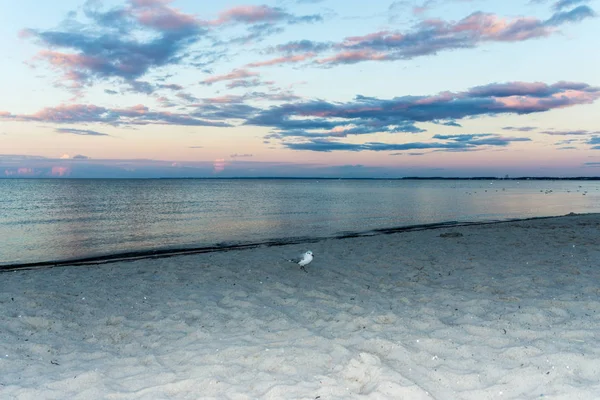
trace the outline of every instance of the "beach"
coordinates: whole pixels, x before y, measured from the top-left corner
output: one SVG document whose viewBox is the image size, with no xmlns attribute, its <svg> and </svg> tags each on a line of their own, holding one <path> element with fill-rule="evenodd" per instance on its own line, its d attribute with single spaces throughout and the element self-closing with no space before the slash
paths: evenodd
<svg viewBox="0 0 600 400">
<path fill-rule="evenodd" d="M 519 399 L 600 399 L 600 239 L 600 213 L 451 227 L 340 239 L 323 239 L 314 243 L 286 245 L 90 265 L 0 272 L 0 395 L 2 399 Z M 305 271 L 285 260 L 308 250 L 316 255 Z"/>
</svg>

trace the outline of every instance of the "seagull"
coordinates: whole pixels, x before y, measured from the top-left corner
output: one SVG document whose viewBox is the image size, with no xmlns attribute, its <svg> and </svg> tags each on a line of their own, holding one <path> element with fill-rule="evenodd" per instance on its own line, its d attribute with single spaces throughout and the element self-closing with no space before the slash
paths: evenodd
<svg viewBox="0 0 600 400">
<path fill-rule="evenodd" d="M 305 266 L 309 264 L 313 259 L 313 254 L 310 250 L 306 252 L 299 258 L 287 260 L 290 262 L 297 263 L 300 267 L 300 268 L 306 272 L 308 272 L 305 268 Z"/>
</svg>

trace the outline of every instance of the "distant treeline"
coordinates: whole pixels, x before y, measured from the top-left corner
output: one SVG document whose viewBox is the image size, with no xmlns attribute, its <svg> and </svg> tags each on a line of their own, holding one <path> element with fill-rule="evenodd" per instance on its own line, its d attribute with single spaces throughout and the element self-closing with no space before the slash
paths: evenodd
<svg viewBox="0 0 600 400">
<path fill-rule="evenodd" d="M 411 177 L 389 178 L 379 177 L 374 178 L 356 177 L 280 177 L 274 176 L 272 177 L 163 177 L 157 179 L 199 179 L 238 180 L 553 180 L 576 181 L 593 181 L 600 180 L 600 177 L 526 177 L 528 176 L 520 177 L 421 177 L 417 176 Z"/>
<path fill-rule="evenodd" d="M 506 177 L 502 178 L 496 177 L 434 177 L 404 177 L 398 179 L 423 180 L 563 180 L 574 181 L 583 180 L 587 181 L 594 180 L 600 180 L 600 177 Z"/>
</svg>

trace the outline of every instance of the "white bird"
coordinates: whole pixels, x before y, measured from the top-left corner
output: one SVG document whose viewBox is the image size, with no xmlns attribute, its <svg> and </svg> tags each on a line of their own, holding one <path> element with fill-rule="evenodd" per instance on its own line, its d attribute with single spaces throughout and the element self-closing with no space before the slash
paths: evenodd
<svg viewBox="0 0 600 400">
<path fill-rule="evenodd" d="M 305 252 L 300 258 L 288 260 L 290 262 L 297 263 L 301 268 L 303 271 L 307 272 L 305 268 L 304 267 L 310 263 L 313 259 L 314 257 L 312 251 L 308 250 L 310 251 Z"/>
</svg>

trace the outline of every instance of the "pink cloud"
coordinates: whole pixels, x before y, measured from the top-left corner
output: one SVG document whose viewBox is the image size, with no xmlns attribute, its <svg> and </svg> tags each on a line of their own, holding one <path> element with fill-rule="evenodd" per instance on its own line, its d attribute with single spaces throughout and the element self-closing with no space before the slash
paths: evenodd
<svg viewBox="0 0 600 400">
<path fill-rule="evenodd" d="M 82 55 L 62 53 L 54 51 L 41 50 L 36 57 L 45 59 L 53 66 L 64 69 L 71 68 L 96 68 L 103 65 L 103 61 L 97 58 Z"/>
<path fill-rule="evenodd" d="M 208 78 L 201 82 L 201 83 L 205 84 L 210 85 L 217 82 L 229 80 L 240 79 L 261 75 L 257 72 L 249 71 L 246 69 L 235 69 L 228 74 L 218 75 Z"/>
<path fill-rule="evenodd" d="M 176 105 L 176 104 L 172 102 L 169 98 L 164 96 L 159 96 L 161 97 L 157 97 L 156 100 L 159 105 L 163 107 L 172 107 Z"/>
<path fill-rule="evenodd" d="M 35 35 L 33 31 L 29 29 L 21 29 L 18 33 L 18 37 L 22 39 L 26 39 L 34 36 Z"/>
<path fill-rule="evenodd" d="M 51 170 L 51 175 L 54 176 L 58 176 L 60 177 L 69 175 L 71 170 L 70 168 L 61 166 L 53 166 Z"/>
<path fill-rule="evenodd" d="M 20 167 L 19 169 L 18 167 L 17 174 L 20 175 L 33 175 L 34 173 L 34 169 L 32 168 Z"/>
<path fill-rule="evenodd" d="M 91 71 L 111 68 L 123 74 L 129 74 L 135 71 L 138 67 L 135 65 L 123 63 L 117 63 L 109 66 L 107 60 L 97 57 L 88 56 L 79 54 L 71 54 L 48 50 L 42 50 L 36 55 L 35 59 L 44 59 L 52 66 L 59 70 L 63 70 L 62 81 L 66 82 L 70 82 L 69 87 L 77 89 L 81 88 L 87 83 L 89 76 L 85 71 Z"/>
<path fill-rule="evenodd" d="M 238 22 L 250 24 L 261 22 L 271 22 L 283 19 L 289 16 L 288 14 L 277 8 L 273 8 L 265 5 L 259 6 L 249 5 L 251 6 L 242 6 L 234 7 L 219 14 L 219 18 L 212 21 L 208 21 L 208 25 L 220 25 L 231 22 Z"/>
<path fill-rule="evenodd" d="M 477 34 L 481 36 L 481 40 L 508 41 L 523 41 L 531 38 L 548 36 L 557 30 L 542 24 L 541 21 L 535 18 L 520 18 L 509 21 L 492 14 L 476 13 L 463 19 L 453 26 L 448 27 L 449 32 L 458 33 L 465 32 L 469 32 Z"/>
<path fill-rule="evenodd" d="M 228 83 L 227 88 L 231 89 L 243 87 L 244 88 L 254 87 L 264 85 L 270 85 L 274 83 L 273 81 L 266 81 L 264 82 L 257 78 L 253 78 L 255 79 L 238 79 Z"/>
<path fill-rule="evenodd" d="M 272 59 L 260 62 L 251 63 L 246 65 L 248 67 L 256 67 L 276 65 L 280 64 L 293 63 L 304 61 L 310 58 L 313 58 L 317 55 L 314 53 L 304 53 L 306 54 L 291 55 Z"/>
<path fill-rule="evenodd" d="M 440 19 L 430 19 L 422 21 L 409 31 L 403 32 L 384 30 L 361 36 L 348 37 L 342 42 L 328 46 L 344 52 L 317 61 L 318 64 L 350 64 L 368 60 L 387 61 L 403 59 L 409 59 L 420 56 L 436 54 L 441 51 L 447 50 L 477 47 L 487 42 L 517 42 L 546 37 L 558 32 L 560 25 L 570 22 L 576 22 L 594 16 L 593 10 L 584 7 L 569 13 L 557 13 L 547 20 L 542 20 L 532 17 L 524 17 L 509 19 L 500 17 L 494 14 L 479 12 L 475 12 L 457 21 L 448 21 Z"/>
<path fill-rule="evenodd" d="M 209 98 L 202 99 L 206 103 L 216 103 L 223 104 L 236 103 L 240 103 L 244 101 L 245 97 L 244 96 L 232 95 L 223 95 L 225 96 L 221 96 Z"/>
<path fill-rule="evenodd" d="M 587 92 L 572 90 L 568 90 L 563 92 L 557 93 L 545 98 L 540 98 L 520 96 L 510 96 L 499 98 L 495 98 L 496 102 L 503 108 L 518 109 L 524 111 L 535 111 L 541 109 L 545 109 L 564 108 L 579 104 L 591 104 L 600 97 L 600 92 Z"/>
<path fill-rule="evenodd" d="M 102 12 L 100 3 L 95 1 L 85 2 L 84 13 L 89 21 L 71 26 L 63 26 L 53 30 L 24 29 L 18 34 L 22 38 L 33 38 L 46 49 L 39 52 L 35 59 L 42 59 L 63 72 L 62 81 L 71 81 L 70 88 L 79 89 L 98 80 L 120 78 L 132 84 L 140 77 L 153 68 L 174 64 L 180 64 L 186 56 L 185 50 L 199 40 L 205 29 L 201 27 L 200 21 L 193 14 L 186 14 L 169 5 L 170 1 L 156 0 L 128 0 L 125 6 L 111 8 L 108 12 Z M 109 26 L 119 27 L 119 36 L 112 35 Z"/>
<path fill-rule="evenodd" d="M 415 104 L 423 105 L 439 103 L 444 102 L 448 102 L 458 97 L 465 97 L 462 95 L 458 95 L 455 93 L 447 91 L 440 93 L 436 95 L 426 97 L 415 101 Z"/>
<path fill-rule="evenodd" d="M 143 115 L 148 113 L 149 112 L 149 108 L 148 107 L 141 104 L 139 104 L 123 109 L 124 114 L 125 113 L 129 112 L 131 116 L 132 115 Z"/>
<path fill-rule="evenodd" d="M 358 50 L 354 51 L 347 51 L 341 52 L 333 56 L 316 60 L 316 63 L 321 64 L 327 64 L 331 63 L 336 64 L 350 64 L 357 63 L 363 61 L 380 61 L 387 60 L 389 56 L 387 54 L 379 52 L 375 52 L 370 50 Z"/>
<path fill-rule="evenodd" d="M 151 28 L 163 31 L 178 30 L 188 27 L 194 27 L 199 24 L 199 20 L 190 14 L 185 14 L 174 8 L 163 6 L 168 2 L 152 0 L 138 0 L 133 3 L 139 7 L 143 7 L 142 11 L 134 8 L 131 11 L 140 24 Z"/>
<path fill-rule="evenodd" d="M 66 122 L 75 121 L 86 118 L 103 114 L 109 111 L 104 108 L 92 105 L 80 105 L 82 104 L 66 105 L 63 104 L 56 107 L 46 107 L 37 112 L 27 116 L 18 116 L 22 119 L 51 122 L 58 122 L 62 123 Z"/>
<path fill-rule="evenodd" d="M 428 11 L 429 8 L 426 6 L 414 6 L 412 10 L 413 14 L 416 15 L 421 15 Z"/>
<path fill-rule="evenodd" d="M 213 164 L 213 171 L 216 173 L 222 172 L 225 169 L 226 163 L 225 159 L 221 159 L 216 159 Z"/>
<path fill-rule="evenodd" d="M 7 176 L 13 176 L 17 175 L 22 176 L 32 176 L 36 175 L 36 170 L 32 168 L 24 167 L 19 167 L 15 169 L 5 169 L 4 171 L 4 175 Z"/>
</svg>

